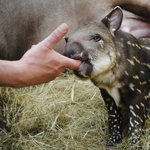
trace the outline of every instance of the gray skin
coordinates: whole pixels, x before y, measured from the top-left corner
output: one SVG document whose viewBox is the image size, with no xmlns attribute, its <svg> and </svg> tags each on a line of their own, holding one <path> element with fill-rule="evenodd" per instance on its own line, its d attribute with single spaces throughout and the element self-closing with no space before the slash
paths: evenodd
<svg viewBox="0 0 150 150">
<path fill-rule="evenodd" d="M 119 0 L 84 0 L 62 0 L 64 1 L 56 0 L 0 0 L 0 59 L 15 60 L 20 59 L 25 52 L 34 44 L 36 44 L 42 40 L 46 37 L 58 26 L 65 21 L 69 27 L 69 31 L 68 36 L 79 26 L 89 21 L 99 21 L 113 8 L 117 5 L 121 6 L 123 10 L 124 15 L 123 22 L 121 27 L 123 30 L 131 33 L 137 37 L 146 38 L 150 36 L 150 20 L 148 19 L 150 15 L 150 4 L 149 0 L 123 0 L 125 1 Z M 60 53 L 64 50 L 61 48 L 65 46 L 65 42 L 63 39 L 60 43 L 55 46 L 55 50 Z"/>
<path fill-rule="evenodd" d="M 135 144 L 139 139 L 142 135 L 145 119 L 148 111 L 150 100 L 150 77 L 149 79 L 150 71 L 150 41 L 136 38 L 132 35 L 128 33 L 124 32 L 120 30 L 123 18 L 123 14 L 120 7 L 116 7 L 105 17 L 99 22 L 90 22 L 80 26 L 69 38 L 65 38 L 67 43 L 64 50 L 64 55 L 71 58 L 83 61 L 79 68 L 75 70 L 75 74 L 83 79 L 90 79 L 96 86 L 100 88 L 102 96 L 106 104 L 108 110 L 108 114 L 109 128 L 110 137 L 107 142 L 106 146 L 114 146 L 122 141 L 122 135 L 124 122 L 123 117 L 122 110 L 125 109 L 128 117 L 129 117 L 128 123 L 128 131 L 131 140 L 130 144 Z M 132 135 L 136 135 L 133 139 Z"/>
</svg>

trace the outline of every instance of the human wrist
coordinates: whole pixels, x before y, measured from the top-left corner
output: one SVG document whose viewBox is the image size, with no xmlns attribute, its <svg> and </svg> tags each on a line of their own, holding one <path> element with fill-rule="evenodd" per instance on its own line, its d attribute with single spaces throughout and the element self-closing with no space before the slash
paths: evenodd
<svg viewBox="0 0 150 150">
<path fill-rule="evenodd" d="M 19 63 L 19 61 L 10 61 L 0 60 L 0 78 L 1 78 L 0 82 L 0 86 L 10 87 L 17 88 L 22 87 L 22 82 L 20 77 L 21 77 L 22 72 L 23 68 L 22 64 Z"/>
</svg>

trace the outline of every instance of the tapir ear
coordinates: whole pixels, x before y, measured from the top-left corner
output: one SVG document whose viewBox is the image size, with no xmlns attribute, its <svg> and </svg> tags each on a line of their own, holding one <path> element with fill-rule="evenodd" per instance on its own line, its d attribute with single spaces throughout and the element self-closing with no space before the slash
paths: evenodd
<svg viewBox="0 0 150 150">
<path fill-rule="evenodd" d="M 68 41 L 68 37 L 63 37 L 65 40 L 67 44 Z"/>
<path fill-rule="evenodd" d="M 103 22 L 112 32 L 117 31 L 120 27 L 122 22 L 123 16 L 122 9 L 118 6 L 117 6 L 104 18 L 103 18 L 101 22 Z"/>
</svg>

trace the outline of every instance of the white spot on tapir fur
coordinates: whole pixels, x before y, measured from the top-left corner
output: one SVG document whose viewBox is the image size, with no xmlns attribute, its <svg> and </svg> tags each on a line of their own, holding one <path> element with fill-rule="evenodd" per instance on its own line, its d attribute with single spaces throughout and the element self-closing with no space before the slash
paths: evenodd
<svg viewBox="0 0 150 150">
<path fill-rule="evenodd" d="M 141 47 L 137 44 L 134 45 L 139 49 L 141 49 Z"/>
<path fill-rule="evenodd" d="M 145 96 L 146 101 L 149 97 L 150 99 L 150 91 L 147 96 Z"/>
<path fill-rule="evenodd" d="M 131 60 L 127 59 L 127 60 L 131 65 L 135 65 L 133 61 L 134 60 Z"/>
<path fill-rule="evenodd" d="M 100 45 L 103 49 L 104 46 L 104 44 L 103 40 L 100 40 Z"/>
<path fill-rule="evenodd" d="M 136 113 L 135 115 L 134 111 L 130 110 L 130 111 L 133 115 L 134 116 L 136 117 Z"/>
<path fill-rule="evenodd" d="M 140 93 L 141 93 L 141 90 L 139 89 L 136 90 Z"/>
<path fill-rule="evenodd" d="M 146 67 L 150 68 L 150 64 L 146 63 L 141 63 L 141 65 L 148 66 Z"/>
<path fill-rule="evenodd" d="M 131 83 L 130 82 L 129 87 L 132 91 L 134 91 L 134 87 L 133 83 Z"/>
<path fill-rule="evenodd" d="M 116 109 L 114 112 L 115 113 L 117 113 Z"/>
<path fill-rule="evenodd" d="M 133 121 L 137 124 L 138 124 L 140 123 L 135 120 Z"/>
<path fill-rule="evenodd" d="M 109 116 L 113 117 L 117 117 L 115 115 L 109 114 Z"/>
<path fill-rule="evenodd" d="M 144 82 L 140 82 L 141 85 L 147 84 L 147 82 L 145 80 Z"/>
<path fill-rule="evenodd" d="M 144 121 L 140 118 L 142 117 L 137 116 L 137 118 L 139 118 L 142 123 Z"/>
<path fill-rule="evenodd" d="M 120 45 L 123 49 L 124 46 L 121 42 L 117 43 L 120 44 Z"/>
<path fill-rule="evenodd" d="M 140 64 L 140 60 L 138 60 L 134 55 L 133 58 L 136 62 Z"/>
<path fill-rule="evenodd" d="M 126 70 L 125 73 L 128 77 L 129 75 L 127 71 Z"/>
<path fill-rule="evenodd" d="M 137 109 L 141 109 L 140 108 L 136 103 L 135 107 L 136 105 Z"/>
<path fill-rule="evenodd" d="M 136 75 L 132 77 L 135 79 L 139 79 L 140 78 Z"/>
<path fill-rule="evenodd" d="M 128 107 L 133 110 L 134 110 L 133 106 L 131 105 Z"/>
<path fill-rule="evenodd" d="M 130 124 L 133 128 L 134 126 L 134 125 L 131 120 L 130 118 Z"/>
<path fill-rule="evenodd" d="M 141 102 L 141 106 L 144 107 L 146 106 Z"/>
<path fill-rule="evenodd" d="M 149 47 L 142 45 L 140 46 L 148 50 L 150 50 L 150 47 Z"/>
<path fill-rule="evenodd" d="M 126 44 L 131 45 L 131 42 L 129 41 L 126 42 L 128 43 Z"/>
</svg>

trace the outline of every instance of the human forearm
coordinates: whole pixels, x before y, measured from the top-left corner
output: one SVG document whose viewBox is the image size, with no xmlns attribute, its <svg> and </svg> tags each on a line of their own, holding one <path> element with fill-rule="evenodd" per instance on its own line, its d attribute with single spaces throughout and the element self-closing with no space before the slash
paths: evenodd
<svg viewBox="0 0 150 150">
<path fill-rule="evenodd" d="M 53 50 L 43 49 L 41 53 L 41 51 L 42 47 L 38 48 L 34 47 L 35 51 L 34 50 L 27 52 L 28 53 L 23 56 L 23 58 L 17 61 L 10 61 L 0 60 L 0 86 L 4 86 L 18 88 L 29 86 L 37 84 L 45 83 L 55 79 L 56 77 L 60 76 L 64 68 L 77 69 L 81 63 L 81 61 L 77 60 L 70 59 L 63 56 Z"/>
</svg>

